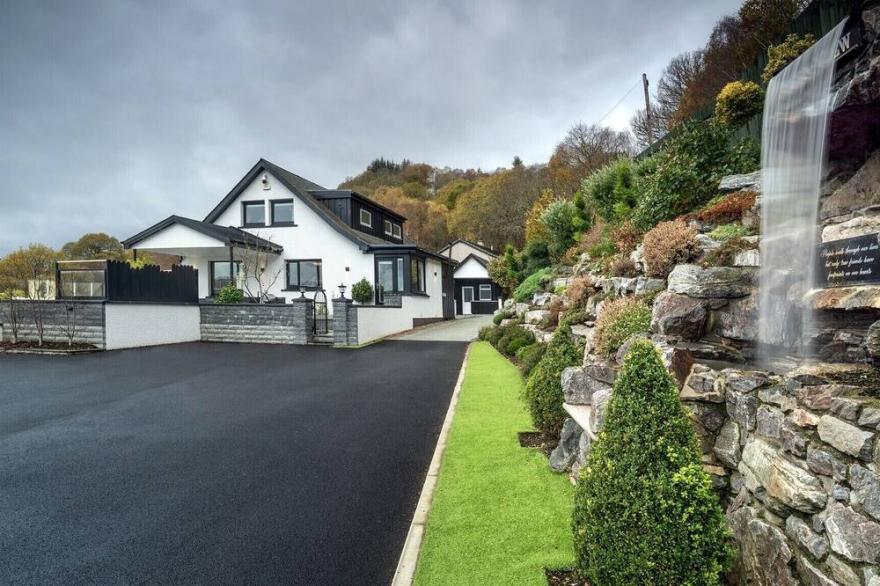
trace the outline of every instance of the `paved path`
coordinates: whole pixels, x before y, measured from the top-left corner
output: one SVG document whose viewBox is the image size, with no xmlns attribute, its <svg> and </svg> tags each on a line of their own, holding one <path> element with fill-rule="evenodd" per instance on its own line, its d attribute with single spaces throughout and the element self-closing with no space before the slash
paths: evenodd
<svg viewBox="0 0 880 586">
<path fill-rule="evenodd" d="M 478 315 L 480 316 L 458 317 L 454 320 L 434 323 L 400 335 L 394 339 L 413 341 L 470 341 L 476 339 L 480 329 L 492 323 L 493 315 Z"/>
<path fill-rule="evenodd" d="M 153 584 L 389 584 L 420 491 L 465 350 L 464 343 L 415 343 L 389 341 L 358 350 L 335 350 L 330 348 L 224 344 L 191 344 L 66 357 L 0 356 L 0 584 L 148 583 Z"/>
</svg>

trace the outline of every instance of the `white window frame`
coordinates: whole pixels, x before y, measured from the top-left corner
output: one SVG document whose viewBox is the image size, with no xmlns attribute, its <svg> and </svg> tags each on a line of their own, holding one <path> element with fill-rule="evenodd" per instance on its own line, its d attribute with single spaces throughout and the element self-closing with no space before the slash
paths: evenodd
<svg viewBox="0 0 880 586">
<path fill-rule="evenodd" d="M 402 239 L 402 229 L 400 225 L 395 223 L 392 223 L 392 233 L 393 237 L 400 239 Z"/>
<path fill-rule="evenodd" d="M 462 303 L 472 303 L 474 300 L 474 288 L 471 286 L 463 286 L 462 289 Z M 466 301 L 465 296 L 465 291 L 469 289 L 471 299 Z"/>
<path fill-rule="evenodd" d="M 386 219 L 385 221 L 384 219 L 384 234 L 390 236 L 393 234 L 393 229 L 392 227 L 393 225 L 391 221 Z"/>
<path fill-rule="evenodd" d="M 360 209 L 359 216 L 360 225 L 367 227 L 372 228 L 372 213 L 368 210 L 364 209 Z M 365 215 L 366 213 L 367 221 L 364 220 Z"/>
<path fill-rule="evenodd" d="M 492 301 L 492 288 L 491 284 L 479 284 L 479 301 Z M 488 290 L 488 295 L 484 298 L 483 294 L 484 290 Z"/>
</svg>

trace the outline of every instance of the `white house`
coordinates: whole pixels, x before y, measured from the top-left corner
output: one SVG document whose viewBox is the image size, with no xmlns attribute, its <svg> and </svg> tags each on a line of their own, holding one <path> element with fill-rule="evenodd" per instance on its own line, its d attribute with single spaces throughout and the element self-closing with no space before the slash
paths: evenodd
<svg viewBox="0 0 880 586">
<path fill-rule="evenodd" d="M 377 291 L 375 303 L 379 305 L 402 305 L 414 324 L 454 317 L 452 298 L 452 263 L 449 259 L 422 249 L 406 239 L 405 218 L 351 190 L 329 190 L 261 158 L 202 221 L 173 215 L 123 242 L 125 248 L 181 256 L 183 264 L 194 266 L 199 272 L 199 297 L 212 298 L 224 286 L 232 282 L 256 296 L 257 287 L 254 279 L 242 274 L 242 260 L 259 255 L 265 267 L 262 280 L 272 284 L 265 289 L 264 294 L 289 302 L 302 294 L 319 299 L 338 297 L 340 284 L 350 293 L 353 284 L 365 277 Z"/>
<path fill-rule="evenodd" d="M 488 272 L 488 263 L 498 255 L 481 244 L 459 239 L 448 244 L 438 252 L 438 254 L 458 263 L 454 271 L 454 287 L 455 311 L 456 315 L 490 314 L 502 306 L 503 300 L 503 294 L 501 288 L 492 281 Z"/>
</svg>

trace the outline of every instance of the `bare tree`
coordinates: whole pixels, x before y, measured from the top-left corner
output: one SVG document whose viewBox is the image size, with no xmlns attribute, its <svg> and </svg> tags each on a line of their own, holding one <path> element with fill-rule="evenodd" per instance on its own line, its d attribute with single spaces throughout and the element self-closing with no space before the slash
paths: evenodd
<svg viewBox="0 0 880 586">
<path fill-rule="evenodd" d="M 634 148 L 632 137 L 630 133 L 625 131 L 619 131 L 593 124 L 578 123 L 572 127 L 558 147 L 560 154 L 568 165 L 588 174 L 620 157 L 633 154 Z"/>
<path fill-rule="evenodd" d="M 40 244 L 32 244 L 27 248 L 23 248 L 8 255 L 3 261 L 8 264 L 8 269 L 16 282 L 23 286 L 24 293 L 28 301 L 39 343 L 42 347 L 44 341 L 45 309 L 45 301 L 49 298 L 50 288 L 48 284 L 53 279 L 57 253 L 47 246 Z"/>
<path fill-rule="evenodd" d="M 77 333 L 77 305 L 75 302 L 65 303 L 66 315 L 66 319 L 64 323 L 65 327 L 65 332 L 68 342 L 68 347 L 72 347 Z"/>
<path fill-rule="evenodd" d="M 0 259 L 0 301 L 6 300 L 8 304 L 8 322 L 4 323 L 4 326 L 8 325 L 12 335 L 12 339 L 13 343 L 18 343 L 21 320 L 22 319 L 20 298 L 26 285 L 21 279 L 21 275 L 16 273 L 16 268 L 9 258 Z"/>
<path fill-rule="evenodd" d="M 265 303 L 269 301 L 268 292 L 276 283 L 282 272 L 281 267 L 274 271 L 268 270 L 268 266 L 273 256 L 255 241 L 248 241 L 242 249 L 240 264 L 240 276 L 243 288 L 249 297 L 256 299 L 258 303 Z M 254 235 L 259 238 L 259 233 Z"/>
</svg>

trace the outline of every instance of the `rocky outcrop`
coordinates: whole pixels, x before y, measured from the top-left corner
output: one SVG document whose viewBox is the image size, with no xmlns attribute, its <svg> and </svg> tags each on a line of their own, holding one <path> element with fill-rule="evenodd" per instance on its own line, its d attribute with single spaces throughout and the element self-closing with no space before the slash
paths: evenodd
<svg viewBox="0 0 880 586">
<path fill-rule="evenodd" d="M 560 473 L 569 469 L 574 462 L 577 456 L 579 439 L 583 431 L 572 418 L 567 418 L 564 422 L 560 436 L 560 440 L 557 446 L 551 453 L 549 459 L 550 468 L 556 472 Z"/>
<path fill-rule="evenodd" d="M 849 180 L 821 202 L 820 215 L 822 219 L 835 219 L 845 220 L 859 214 L 860 211 L 870 207 L 880 205 L 880 151 L 876 151 L 871 157 Z"/>
<path fill-rule="evenodd" d="M 664 292 L 657 296 L 653 305 L 651 327 L 652 331 L 663 335 L 677 337 L 681 339 L 692 341 L 700 339 L 703 335 L 708 314 L 704 302 L 687 296 L 668 292 Z"/>
<path fill-rule="evenodd" d="M 753 269 L 737 267 L 710 267 L 706 268 L 691 264 L 683 264 L 675 267 L 668 278 L 668 288 L 670 292 L 701 299 L 718 298 L 728 299 L 744 297 L 750 294 L 755 273 Z"/>
<path fill-rule="evenodd" d="M 744 190 L 761 191 L 761 172 L 757 171 L 753 173 L 725 176 L 721 181 L 718 190 L 724 192 L 730 192 Z"/>
</svg>

